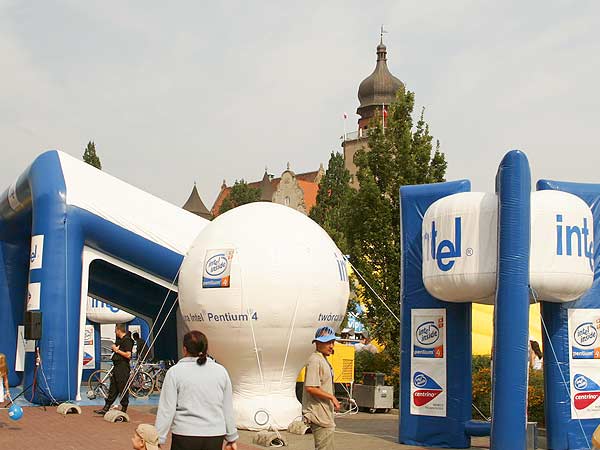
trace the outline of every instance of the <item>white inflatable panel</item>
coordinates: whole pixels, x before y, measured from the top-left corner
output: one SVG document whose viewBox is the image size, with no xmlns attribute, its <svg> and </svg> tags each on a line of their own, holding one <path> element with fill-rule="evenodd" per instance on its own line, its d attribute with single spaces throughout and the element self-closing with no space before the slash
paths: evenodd
<svg viewBox="0 0 600 450">
<path fill-rule="evenodd" d="M 531 212 L 531 237 L 530 282 L 539 300 L 554 302 L 566 302 L 576 300 L 592 286 L 593 278 L 593 218 L 591 210 L 585 202 L 575 195 L 559 191 L 545 190 L 532 193 Z"/>
<path fill-rule="evenodd" d="M 429 293 L 438 299 L 453 302 L 471 302 L 493 304 L 496 284 L 497 236 L 497 198 L 495 194 L 471 192 L 447 196 L 433 203 L 427 210 L 423 219 L 422 237 L 423 259 L 422 264 L 424 285 Z"/>
<path fill-rule="evenodd" d="M 196 329 L 205 333 L 209 341 L 209 353 L 227 368 L 232 379 L 237 427 L 244 429 L 256 430 L 271 427 L 284 429 L 301 415 L 301 406 L 295 395 L 295 384 L 299 372 L 314 349 L 312 341 L 316 327 L 327 325 L 337 329 L 345 314 L 349 293 L 348 279 L 342 254 L 325 231 L 309 218 L 289 207 L 261 202 L 249 204 L 230 210 L 207 225 L 194 242 L 184 260 L 179 279 L 180 308 L 187 330 Z"/>
<path fill-rule="evenodd" d="M 91 297 L 87 297 L 87 311 L 86 315 L 87 319 L 95 323 L 104 324 L 110 324 L 125 323 L 133 320 L 135 316 L 120 309 L 105 303 L 100 300 Z"/>
<path fill-rule="evenodd" d="M 90 165 L 59 151 L 58 153 L 66 186 L 66 203 L 78 207 L 175 252 L 184 255 L 199 232 L 209 221 L 152 195 Z"/>
</svg>

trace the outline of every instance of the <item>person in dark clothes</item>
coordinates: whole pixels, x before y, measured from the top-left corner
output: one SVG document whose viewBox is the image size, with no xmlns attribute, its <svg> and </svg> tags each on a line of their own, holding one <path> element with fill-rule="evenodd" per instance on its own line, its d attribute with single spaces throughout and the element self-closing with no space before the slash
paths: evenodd
<svg viewBox="0 0 600 450">
<path fill-rule="evenodd" d="M 115 401 L 118 395 L 121 394 L 121 411 L 126 412 L 129 401 L 129 391 L 124 389 L 129 379 L 130 371 L 130 361 L 134 342 L 127 330 L 125 324 L 117 324 L 115 327 L 116 341 L 112 348 L 113 354 L 111 358 L 113 362 L 113 368 L 110 379 L 110 385 L 108 397 L 106 398 L 104 407 L 102 409 L 93 411 L 97 414 L 104 415 Z"/>
<path fill-rule="evenodd" d="M 148 347 L 144 339 L 141 339 L 138 332 L 134 332 L 132 335 L 134 341 L 136 345 L 137 351 L 137 361 L 150 361 L 151 357 Z"/>
</svg>

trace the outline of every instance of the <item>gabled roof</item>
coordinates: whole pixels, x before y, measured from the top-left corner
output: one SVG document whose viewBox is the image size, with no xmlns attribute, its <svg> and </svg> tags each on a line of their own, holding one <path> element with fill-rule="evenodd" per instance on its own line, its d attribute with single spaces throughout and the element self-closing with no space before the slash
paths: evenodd
<svg viewBox="0 0 600 450">
<path fill-rule="evenodd" d="M 296 179 L 300 187 L 304 193 L 304 200 L 307 212 L 316 204 L 316 196 L 318 189 L 318 183 L 320 179 L 321 170 L 295 174 Z M 250 187 L 260 189 L 261 193 L 261 201 L 272 201 L 272 197 L 279 185 L 281 178 L 270 178 L 266 171 L 263 177 L 260 181 L 250 182 L 246 184 Z M 220 192 L 211 209 L 211 213 L 215 218 L 219 213 L 223 200 L 228 197 L 231 191 L 231 187 L 227 186 L 224 181 Z M 270 196 L 269 193 L 269 185 L 270 187 Z"/>
</svg>

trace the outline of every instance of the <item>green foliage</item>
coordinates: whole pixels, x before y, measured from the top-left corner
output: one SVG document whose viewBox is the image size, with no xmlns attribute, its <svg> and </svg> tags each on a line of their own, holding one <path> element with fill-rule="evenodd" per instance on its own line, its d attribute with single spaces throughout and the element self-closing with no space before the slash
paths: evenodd
<svg viewBox="0 0 600 450">
<path fill-rule="evenodd" d="M 491 379 L 490 356 L 474 356 L 472 366 L 472 398 L 473 404 L 485 415 L 491 415 L 491 396 L 492 390 Z M 542 426 L 545 424 L 544 409 L 544 384 L 543 371 L 539 370 L 530 370 L 529 375 L 528 398 L 528 420 L 535 422 Z M 482 419 L 478 412 L 473 407 L 473 418 L 478 419 Z"/>
<path fill-rule="evenodd" d="M 444 181 L 446 162 L 444 154 L 440 152 L 438 142 L 434 151 L 431 136 L 422 111 L 415 127 L 412 118 L 414 103 L 414 93 L 399 90 L 396 99 L 390 106 L 385 131 L 381 125 L 381 120 L 374 118 L 369 134 L 369 149 L 358 150 L 354 160 L 358 170 L 356 175 L 361 188 L 352 197 L 348 215 L 347 238 L 351 262 L 398 317 L 400 308 L 400 223 L 399 192 L 400 186 Z M 399 353 L 399 324 L 375 295 L 363 284 L 361 298 L 367 308 L 366 315 L 369 328 L 378 341 L 389 347 L 397 361 Z"/>
<path fill-rule="evenodd" d="M 240 181 L 236 180 L 228 196 L 223 201 L 218 213 L 221 214 L 229 210 L 247 203 L 256 202 L 260 200 L 260 189 L 250 187 L 242 178 Z"/>
<path fill-rule="evenodd" d="M 343 155 L 332 151 L 329 161 L 327 170 L 319 184 L 319 189 L 315 206 L 311 210 L 309 215 L 315 222 L 319 223 L 335 242 L 342 252 L 346 253 L 347 248 L 346 229 L 348 217 L 348 210 L 354 190 L 350 186 L 350 174 L 345 167 Z"/>
<path fill-rule="evenodd" d="M 95 144 L 93 141 L 89 141 L 83 155 L 83 160 L 84 162 L 93 166 L 100 170 L 102 169 L 102 165 L 100 159 L 96 153 Z"/>
<path fill-rule="evenodd" d="M 491 358 L 489 355 L 473 355 L 472 358 L 472 372 L 475 373 L 484 368 L 490 368 L 490 364 Z"/>
</svg>

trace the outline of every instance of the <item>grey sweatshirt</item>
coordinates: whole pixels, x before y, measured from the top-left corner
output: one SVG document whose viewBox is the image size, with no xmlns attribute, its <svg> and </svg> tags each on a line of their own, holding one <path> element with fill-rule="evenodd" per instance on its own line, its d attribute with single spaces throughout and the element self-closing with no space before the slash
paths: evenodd
<svg viewBox="0 0 600 450">
<path fill-rule="evenodd" d="M 205 364 L 201 366 L 196 363 L 197 357 L 184 357 L 174 366 L 167 371 L 162 387 L 155 425 L 158 431 L 161 444 L 165 442 L 170 428 L 174 434 L 186 436 L 214 436 L 225 435 L 225 439 L 229 442 L 237 440 L 239 436 L 235 425 L 232 402 L 232 385 L 228 374 L 225 368 L 209 358 Z"/>
</svg>

